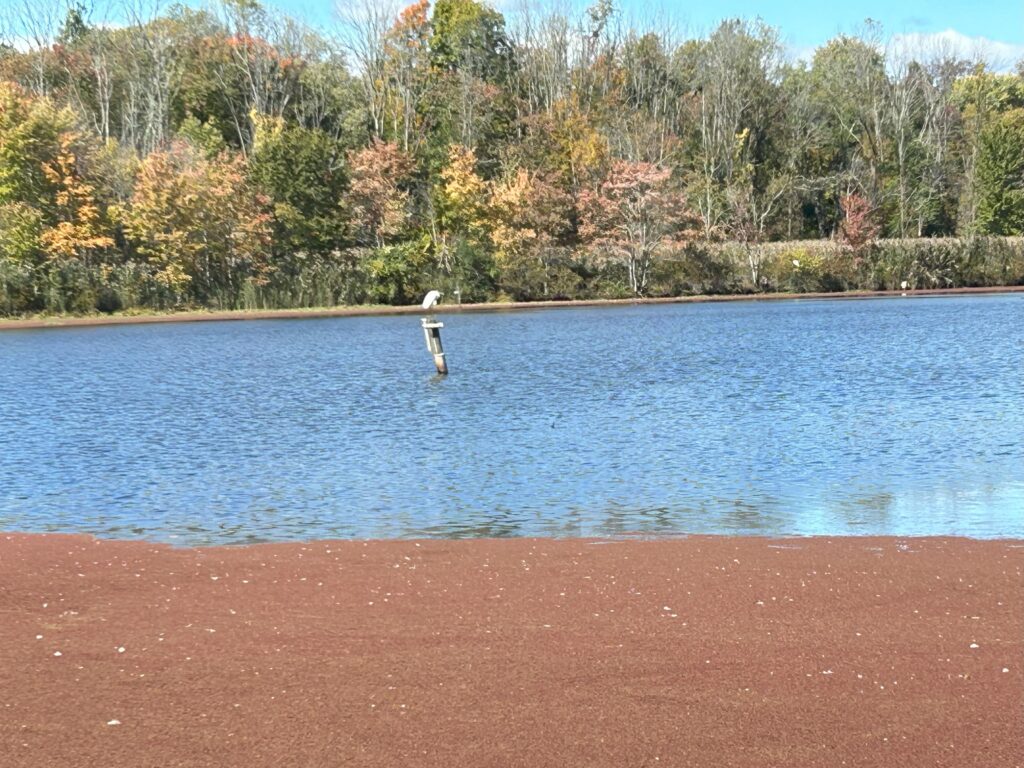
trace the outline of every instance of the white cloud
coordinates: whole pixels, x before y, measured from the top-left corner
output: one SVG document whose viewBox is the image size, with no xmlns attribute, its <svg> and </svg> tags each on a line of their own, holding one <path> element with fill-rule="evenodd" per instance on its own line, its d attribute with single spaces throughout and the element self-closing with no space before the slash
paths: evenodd
<svg viewBox="0 0 1024 768">
<path fill-rule="evenodd" d="M 1008 71 L 1024 57 L 1024 45 L 993 40 L 982 36 L 968 36 L 951 28 L 941 32 L 932 33 L 912 32 L 893 35 L 888 48 L 894 53 L 918 54 L 922 52 L 941 52 L 953 54 L 967 59 L 985 61 L 996 71 Z"/>
<path fill-rule="evenodd" d="M 820 46 L 812 46 L 804 45 L 798 46 L 790 44 L 786 46 L 786 53 L 788 58 L 794 62 L 806 62 L 809 66 L 813 59 L 815 53 Z"/>
<path fill-rule="evenodd" d="M 954 55 L 972 61 L 985 61 L 994 71 L 1005 72 L 1014 69 L 1016 63 L 1024 58 L 1024 44 L 997 41 L 981 36 L 969 36 L 950 28 L 944 31 L 931 33 L 913 32 L 894 34 L 884 46 L 889 59 L 912 58 L 934 53 Z M 789 46 L 788 53 L 792 60 L 810 63 L 819 46 Z"/>
</svg>

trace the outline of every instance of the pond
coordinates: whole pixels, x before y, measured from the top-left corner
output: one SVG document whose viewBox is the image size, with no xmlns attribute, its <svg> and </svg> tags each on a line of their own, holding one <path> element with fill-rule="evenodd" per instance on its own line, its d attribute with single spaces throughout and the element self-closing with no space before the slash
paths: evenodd
<svg viewBox="0 0 1024 768">
<path fill-rule="evenodd" d="M 436 377 L 415 316 L 117 326 L 0 333 L 0 530 L 66 531 L 194 544 L 325 538 L 665 535 L 700 533 L 771 535 L 864 534 L 1024 537 L 1024 295 L 690 304 L 448 315 L 443 335 L 452 375 Z"/>
</svg>

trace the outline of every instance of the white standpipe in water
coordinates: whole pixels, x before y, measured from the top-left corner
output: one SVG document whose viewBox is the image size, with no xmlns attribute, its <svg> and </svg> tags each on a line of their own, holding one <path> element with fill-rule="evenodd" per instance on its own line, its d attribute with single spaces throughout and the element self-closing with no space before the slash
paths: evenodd
<svg viewBox="0 0 1024 768">
<path fill-rule="evenodd" d="M 443 375 L 448 375 L 448 368 L 441 340 L 440 331 L 444 324 L 437 321 L 433 315 L 421 318 L 421 325 L 423 329 L 428 350 L 432 354 L 438 374 Z M 424 310 L 429 311 L 437 304 L 441 296 L 440 292 L 436 290 L 431 290 L 425 296 L 421 306 Z"/>
</svg>

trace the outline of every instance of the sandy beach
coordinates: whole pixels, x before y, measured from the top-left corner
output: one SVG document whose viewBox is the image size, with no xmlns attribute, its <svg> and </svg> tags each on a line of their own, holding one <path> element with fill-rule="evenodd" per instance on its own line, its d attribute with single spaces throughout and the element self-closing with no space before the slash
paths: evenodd
<svg viewBox="0 0 1024 768">
<path fill-rule="evenodd" d="M 947 539 L 849 538 L 780 540 L 702 537 L 655 540 L 342 541 L 193 549 L 65 535 L 2 534 L 0 538 L 0 748 L 3 766 L 543 766 L 1021 766 L 1024 756 L 1024 542 Z"/>
</svg>

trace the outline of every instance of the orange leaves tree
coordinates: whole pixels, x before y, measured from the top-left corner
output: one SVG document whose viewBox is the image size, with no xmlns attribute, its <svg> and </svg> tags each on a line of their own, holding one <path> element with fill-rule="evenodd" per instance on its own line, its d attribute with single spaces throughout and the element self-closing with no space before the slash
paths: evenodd
<svg viewBox="0 0 1024 768">
<path fill-rule="evenodd" d="M 671 182 L 671 170 L 650 163 L 616 160 L 605 178 L 596 185 L 582 190 L 579 197 L 581 238 L 599 253 L 619 262 L 626 268 L 629 286 L 635 296 L 645 296 L 654 259 L 670 250 L 680 248 L 692 235 L 692 217 L 687 210 L 682 195 Z"/>
<path fill-rule="evenodd" d="M 53 218 L 55 222 L 40 234 L 40 243 L 50 261 L 79 259 L 87 264 L 94 253 L 113 247 L 114 243 L 109 231 L 109 226 L 96 203 L 93 186 L 84 179 L 78 168 L 78 161 L 73 146 L 78 136 L 72 133 L 63 133 L 60 138 L 60 147 L 54 161 L 43 164 L 43 172 L 55 189 Z"/>
<path fill-rule="evenodd" d="M 425 97 L 431 85 L 430 42 L 431 28 L 429 14 L 430 3 L 426 0 L 418 0 L 402 10 L 384 39 L 384 78 L 387 84 L 386 127 L 405 152 L 413 151 L 425 141 Z"/>
<path fill-rule="evenodd" d="M 389 303 L 410 302 L 422 296 L 424 273 L 428 271 L 430 253 L 423 240 L 410 240 L 406 238 L 411 231 L 412 199 L 409 191 L 413 182 L 414 160 L 396 144 L 374 139 L 368 147 L 348 153 L 351 180 L 347 198 L 351 234 L 358 247 L 354 250 L 363 262 L 366 273 L 370 279 L 369 296 L 371 300 Z"/>
<path fill-rule="evenodd" d="M 350 152 L 348 156 L 351 178 L 349 198 L 353 233 L 360 244 L 365 246 L 382 247 L 394 238 L 401 234 L 406 225 L 410 210 L 410 196 L 408 190 L 413 169 L 413 160 L 395 144 L 374 139 L 370 145 L 357 151 Z"/>
<path fill-rule="evenodd" d="M 253 191 L 246 178 L 243 158 L 225 153 L 210 160 L 186 143 L 176 141 L 168 150 L 151 153 L 141 164 L 130 203 L 117 213 L 129 242 L 154 267 L 156 280 L 172 293 L 176 304 L 188 298 L 216 306 L 232 303 L 245 283 L 255 287 L 265 283 L 270 272 L 271 221 L 266 200 Z"/>
</svg>

